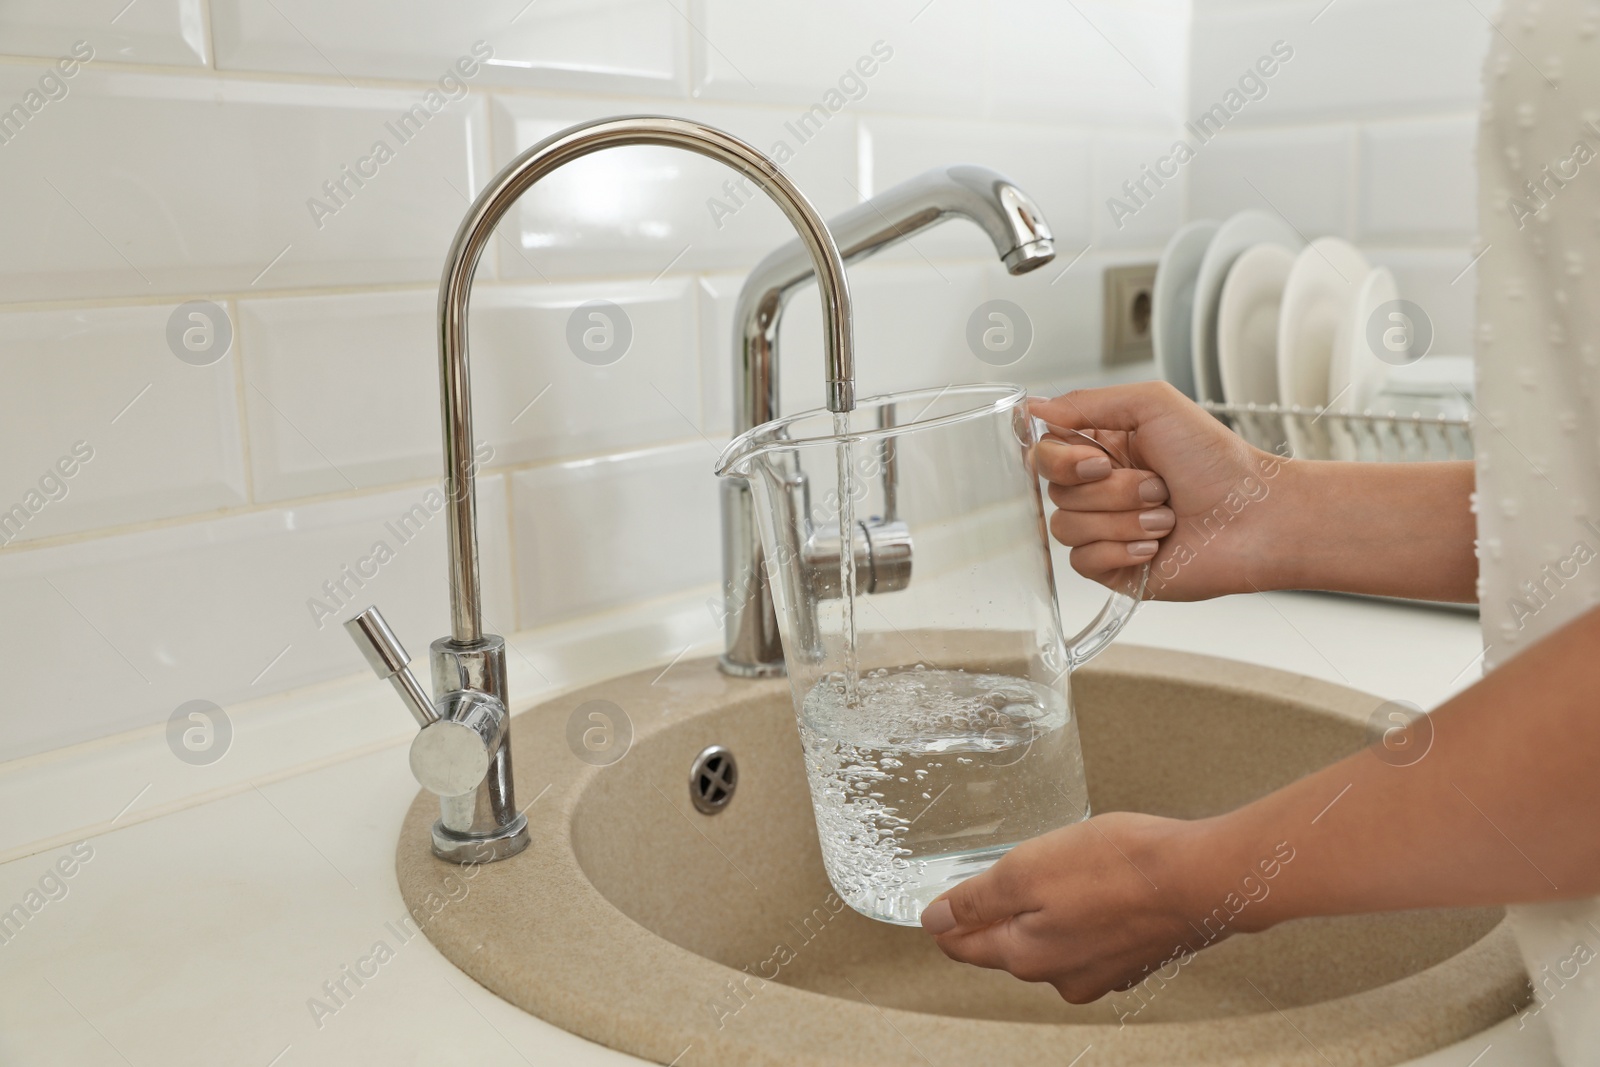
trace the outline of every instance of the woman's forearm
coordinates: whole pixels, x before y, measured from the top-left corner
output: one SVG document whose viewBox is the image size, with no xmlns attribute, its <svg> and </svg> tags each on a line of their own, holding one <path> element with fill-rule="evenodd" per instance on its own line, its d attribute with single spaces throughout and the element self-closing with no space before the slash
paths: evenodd
<svg viewBox="0 0 1600 1067">
<path fill-rule="evenodd" d="M 1600 751 L 1600 714 L 1596 714 L 1596 694 L 1600 692 L 1600 611 L 1596 609 L 1533 647 L 1427 717 L 1432 743 L 1415 762 L 1428 731 L 1413 726 L 1406 741 L 1419 748 L 1403 759 L 1366 750 L 1228 814 L 1194 824 L 1175 860 L 1188 887 L 1190 908 L 1205 915 L 1220 894 L 1237 889 L 1242 873 L 1284 841 L 1296 854 L 1272 882 L 1269 895 L 1241 912 L 1239 929 L 1261 929 L 1289 918 L 1386 910 L 1564 899 L 1600 894 L 1600 834 L 1574 834 L 1573 825 L 1589 825 L 1600 813 L 1600 775 L 1594 772 L 1594 754 Z"/>
<path fill-rule="evenodd" d="M 1475 522 L 1470 503 L 1475 476 L 1471 462 L 1391 463 L 1288 462 L 1284 467 L 1289 491 L 1281 496 L 1290 506 L 1274 509 L 1268 541 L 1261 547 L 1263 588 L 1317 589 L 1465 603 L 1476 599 Z"/>
</svg>

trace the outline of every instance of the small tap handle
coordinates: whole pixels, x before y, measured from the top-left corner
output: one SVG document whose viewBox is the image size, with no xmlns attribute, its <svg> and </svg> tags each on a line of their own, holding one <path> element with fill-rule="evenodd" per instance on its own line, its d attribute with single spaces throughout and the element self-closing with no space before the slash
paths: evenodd
<svg viewBox="0 0 1600 1067">
<path fill-rule="evenodd" d="M 409 667 L 410 658 L 376 606 L 370 606 L 344 624 L 376 675 L 391 682 L 422 729 L 440 720 L 439 716 L 420 683 Z"/>
<path fill-rule="evenodd" d="M 503 742 L 506 716 L 503 704 L 494 696 L 470 690 L 453 692 L 442 702 L 443 715 L 430 701 L 409 666 L 409 656 L 375 605 L 370 606 L 344 624 L 378 677 L 390 681 L 411 711 L 421 730 L 412 743 L 410 761 L 414 775 L 422 786 L 443 797 L 469 795 L 483 779 L 494 753 Z"/>
</svg>

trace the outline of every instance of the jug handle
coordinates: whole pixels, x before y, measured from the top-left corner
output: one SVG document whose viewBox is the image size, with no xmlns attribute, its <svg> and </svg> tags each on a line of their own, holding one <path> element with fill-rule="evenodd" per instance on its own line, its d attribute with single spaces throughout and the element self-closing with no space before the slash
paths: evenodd
<svg viewBox="0 0 1600 1067">
<path fill-rule="evenodd" d="M 1075 670 L 1090 660 L 1110 644 L 1132 618 L 1144 596 L 1151 566 L 1148 561 L 1138 567 L 1129 592 L 1112 590 L 1108 599 L 1096 616 L 1077 634 L 1066 640 L 1066 662 L 1068 671 Z M 1047 434 L 1073 437 L 1104 452 L 1115 467 L 1128 467 L 1111 450 L 1095 439 L 1077 430 L 1051 426 L 1035 418 L 1035 437 L 1040 440 Z"/>
</svg>

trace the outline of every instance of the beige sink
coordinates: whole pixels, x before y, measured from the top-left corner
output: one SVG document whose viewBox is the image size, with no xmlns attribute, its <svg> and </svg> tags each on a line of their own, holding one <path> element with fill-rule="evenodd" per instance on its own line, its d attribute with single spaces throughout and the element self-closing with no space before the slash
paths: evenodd
<svg viewBox="0 0 1600 1067">
<path fill-rule="evenodd" d="M 1065 1004 L 1051 988 L 947 961 L 920 931 L 865 920 L 834 898 L 822 869 L 787 683 L 727 680 L 705 659 L 616 679 L 550 701 L 519 716 L 514 731 L 518 795 L 529 798 L 533 845 L 514 860 L 466 871 L 434 859 L 426 849 L 435 801 L 419 795 L 403 826 L 396 867 L 406 900 L 438 948 L 472 977 L 510 1002 L 565 1029 L 652 1061 L 682 1065 L 1065 1065 L 1093 1046 L 1081 1064 L 1392 1065 L 1482 1031 L 1527 1002 L 1523 971 L 1499 908 L 1301 921 L 1221 942 L 1144 1000 L 1120 993 L 1083 1007 Z M 1122 645 L 1074 676 L 1075 696 L 1093 806 L 1194 818 L 1228 809 L 1363 747 L 1363 722 L 1381 699 L 1302 677 L 1205 657 Z M 634 726 L 633 748 L 610 766 L 591 766 L 567 747 L 568 718 L 579 705 L 600 698 L 624 710 Z M 695 755 L 712 743 L 729 747 L 739 763 L 738 789 L 726 810 L 708 817 L 692 807 L 686 779 Z"/>
</svg>

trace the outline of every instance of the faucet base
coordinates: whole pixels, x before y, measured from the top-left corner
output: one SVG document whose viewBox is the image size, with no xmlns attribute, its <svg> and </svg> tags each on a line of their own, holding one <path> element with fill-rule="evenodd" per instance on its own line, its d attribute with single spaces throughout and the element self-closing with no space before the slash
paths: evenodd
<svg viewBox="0 0 1600 1067">
<path fill-rule="evenodd" d="M 520 813 L 506 826 L 487 834 L 454 831 L 445 826 L 441 820 L 432 826 L 432 852 L 441 859 L 458 864 L 477 864 L 494 862 L 517 855 L 527 847 L 531 839 L 528 832 L 526 817 Z"/>
<path fill-rule="evenodd" d="M 730 654 L 724 653 L 719 657 L 718 668 L 722 673 L 731 677 L 750 679 L 776 678 L 786 676 L 785 661 L 748 663 L 731 658 Z"/>
</svg>

